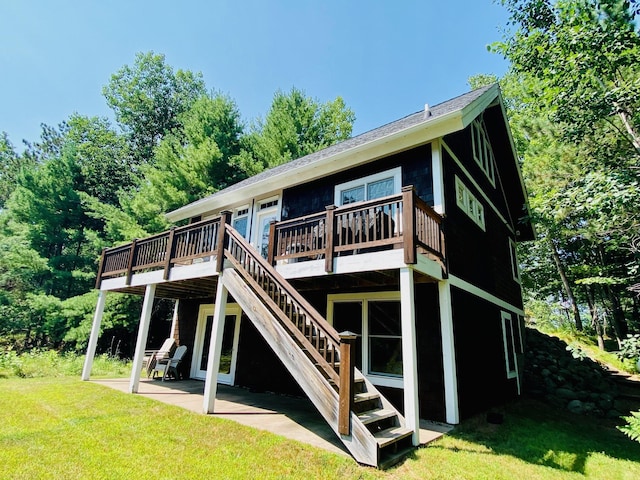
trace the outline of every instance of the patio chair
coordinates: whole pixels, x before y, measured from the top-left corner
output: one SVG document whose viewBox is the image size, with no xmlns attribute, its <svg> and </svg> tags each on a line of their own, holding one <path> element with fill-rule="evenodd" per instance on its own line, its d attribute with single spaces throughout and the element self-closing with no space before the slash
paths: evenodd
<svg viewBox="0 0 640 480">
<path fill-rule="evenodd" d="M 187 350 L 187 346 L 183 345 L 178 347 L 172 357 L 167 359 L 157 361 L 152 371 L 152 378 L 156 379 L 156 374 L 162 372 L 162 382 L 169 376 L 173 375 L 176 380 L 179 379 L 179 374 L 177 368 L 185 354 Z"/>
<path fill-rule="evenodd" d="M 176 349 L 175 340 L 172 338 L 167 338 L 164 342 L 160 349 L 154 350 L 146 350 L 143 359 L 143 368 L 146 368 L 147 372 L 147 377 L 149 378 L 156 364 L 159 360 L 163 360 L 171 357 Z"/>
</svg>

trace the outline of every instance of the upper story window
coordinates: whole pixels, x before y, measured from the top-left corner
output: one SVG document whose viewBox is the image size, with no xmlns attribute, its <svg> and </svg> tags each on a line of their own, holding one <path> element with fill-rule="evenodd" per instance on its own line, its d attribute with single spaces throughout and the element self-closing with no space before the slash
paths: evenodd
<svg viewBox="0 0 640 480">
<path fill-rule="evenodd" d="M 401 167 L 392 169 L 338 185 L 335 188 L 335 204 L 338 206 L 375 199 L 395 194 L 401 192 Z"/>
<path fill-rule="evenodd" d="M 514 378 L 518 377 L 518 370 L 516 352 L 516 346 L 512 314 L 504 311 L 501 314 L 503 339 L 503 343 L 505 358 L 505 363 L 507 378 Z"/>
<path fill-rule="evenodd" d="M 462 181 L 456 176 L 455 178 L 456 200 L 458 206 L 483 230 L 485 230 L 485 222 L 484 207 L 470 191 Z"/>
<path fill-rule="evenodd" d="M 471 128 L 472 135 L 473 155 L 476 162 L 484 172 L 493 186 L 495 187 L 495 167 L 494 156 L 484 122 L 482 119 L 477 119 L 473 121 Z"/>
</svg>

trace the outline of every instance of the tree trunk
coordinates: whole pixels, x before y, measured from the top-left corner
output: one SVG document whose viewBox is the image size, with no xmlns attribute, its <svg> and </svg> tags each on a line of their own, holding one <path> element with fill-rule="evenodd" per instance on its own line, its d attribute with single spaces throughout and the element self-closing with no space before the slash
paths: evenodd
<svg viewBox="0 0 640 480">
<path fill-rule="evenodd" d="M 606 292 L 612 309 L 611 322 L 619 347 L 621 347 L 621 342 L 626 336 L 627 329 L 626 320 L 617 294 L 613 291 L 611 287 L 607 285 Z"/>
<path fill-rule="evenodd" d="M 591 314 L 592 320 L 592 324 L 596 332 L 597 338 L 598 346 L 601 351 L 605 351 L 604 337 L 603 333 L 603 329 L 598 312 L 597 306 L 595 302 L 595 296 L 593 290 L 593 286 L 589 285 L 586 289 L 586 296 Z"/>
<path fill-rule="evenodd" d="M 549 236 L 549 243 L 551 247 L 551 253 L 559 274 L 572 311 L 576 328 L 579 332 L 583 330 L 582 321 L 580 315 L 579 310 L 574 297 L 571 286 L 566 275 L 554 242 Z"/>
</svg>

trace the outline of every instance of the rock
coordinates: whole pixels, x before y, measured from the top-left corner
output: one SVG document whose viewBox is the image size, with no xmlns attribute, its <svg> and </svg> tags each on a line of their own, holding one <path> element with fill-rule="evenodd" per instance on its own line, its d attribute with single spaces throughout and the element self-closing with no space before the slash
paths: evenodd
<svg viewBox="0 0 640 480">
<path fill-rule="evenodd" d="M 576 393 L 574 391 L 567 388 L 558 388 L 555 392 L 556 395 L 561 398 L 570 399 L 576 399 L 577 397 Z"/>
<path fill-rule="evenodd" d="M 606 417 L 609 418 L 618 418 L 622 416 L 623 414 L 617 410 L 615 409 L 611 409 L 606 412 Z"/>
<path fill-rule="evenodd" d="M 583 402 L 579 400 L 573 400 L 568 403 L 566 408 L 571 412 L 576 414 L 580 414 L 584 413 L 585 410 Z"/>
</svg>

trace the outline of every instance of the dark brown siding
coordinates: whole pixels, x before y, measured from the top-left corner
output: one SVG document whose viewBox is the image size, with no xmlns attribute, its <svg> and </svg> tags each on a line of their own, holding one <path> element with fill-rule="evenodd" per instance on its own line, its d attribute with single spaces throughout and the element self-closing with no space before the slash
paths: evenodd
<svg viewBox="0 0 640 480">
<path fill-rule="evenodd" d="M 416 321 L 418 376 L 420 411 L 420 418 L 438 421 L 445 421 L 444 385 L 440 317 L 437 284 L 417 284 L 415 288 L 416 308 Z"/>
<path fill-rule="evenodd" d="M 483 196 L 466 177 L 448 153 L 443 150 L 444 170 L 444 183 L 446 210 L 446 216 L 444 225 L 450 273 L 496 296 L 517 307 L 522 307 L 522 297 L 520 285 L 513 277 L 511 263 L 509 239 L 514 237 L 502 220 L 487 203 Z M 485 232 L 456 204 L 455 179 L 456 174 L 465 185 L 484 207 L 485 221 Z"/>
<path fill-rule="evenodd" d="M 288 189 L 283 192 L 283 210 L 286 214 L 283 219 L 297 217 L 324 211 L 326 206 L 334 204 L 334 189 L 335 185 L 381 172 L 398 166 L 402 166 L 402 185 L 414 185 L 419 196 L 429 204 L 433 206 L 433 188 L 431 156 L 431 145 L 427 144 L 404 152 L 386 157 L 382 159 L 299 186 Z"/>
<path fill-rule="evenodd" d="M 210 300 L 189 300 L 184 300 L 180 301 L 178 312 L 178 318 L 179 338 L 176 340 L 178 344 L 187 346 L 187 352 L 182 362 L 182 371 L 188 377 L 191 367 L 192 358 L 194 350 L 194 344 L 200 304 L 213 303 L 213 298 Z"/>
<path fill-rule="evenodd" d="M 476 413 L 484 411 L 493 406 L 502 404 L 517 395 L 517 379 L 507 379 L 502 329 L 501 309 L 496 306 L 477 297 L 454 287 L 452 291 L 452 304 L 455 341 L 459 407 L 460 418 L 465 419 Z"/>
</svg>

